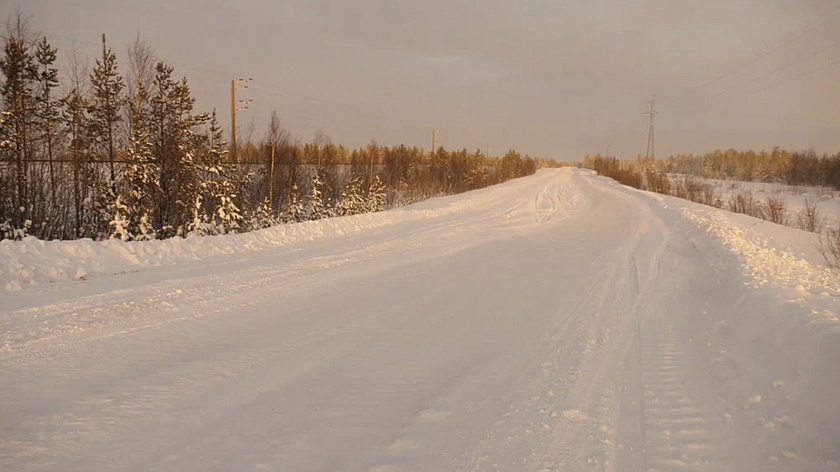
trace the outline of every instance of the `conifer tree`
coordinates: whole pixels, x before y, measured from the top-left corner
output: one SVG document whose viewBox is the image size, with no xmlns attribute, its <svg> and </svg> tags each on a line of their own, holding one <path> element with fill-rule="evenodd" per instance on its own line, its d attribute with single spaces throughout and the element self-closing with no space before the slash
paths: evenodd
<svg viewBox="0 0 840 472">
<path fill-rule="evenodd" d="M 59 102 L 53 98 L 53 90 L 59 85 L 58 76 L 58 69 L 54 67 L 57 56 L 57 49 L 51 47 L 45 36 L 38 44 L 35 54 L 35 58 L 38 65 L 38 77 L 39 88 L 36 96 L 37 108 L 37 115 L 40 122 L 40 133 L 46 145 L 46 150 L 49 166 L 50 188 L 50 199 L 53 207 L 57 207 L 56 200 L 57 183 L 53 160 L 54 156 L 54 142 L 57 124 L 59 120 Z"/>
<path fill-rule="evenodd" d="M 191 97 L 186 78 L 176 82 L 172 77 L 173 68 L 162 63 L 158 63 L 153 84 L 155 90 L 150 101 L 150 139 L 153 159 L 160 170 L 159 179 L 161 190 L 155 203 L 154 215 L 156 228 L 166 237 L 186 234 L 188 222 L 192 220 L 197 195 L 200 195 L 200 178 L 198 174 L 197 155 L 206 144 L 207 137 L 197 133 L 194 128 L 205 123 L 210 117 L 206 114 L 192 115 L 195 99 Z"/>
<path fill-rule="evenodd" d="M 294 223 L 304 221 L 305 217 L 305 211 L 299 197 L 299 190 L 296 184 L 293 184 L 290 192 L 288 204 L 281 215 L 281 219 L 283 223 Z"/>
<path fill-rule="evenodd" d="M 311 181 L 310 188 L 310 193 L 308 197 L 308 208 L 309 212 L 307 220 L 318 220 L 327 217 L 326 210 L 323 200 L 322 193 L 323 183 L 316 172 Z"/>
<path fill-rule="evenodd" d="M 149 135 L 150 117 L 146 99 L 142 99 L 136 104 L 131 117 L 131 135 L 128 147 L 125 152 L 126 165 L 122 178 L 122 191 L 125 196 L 123 200 L 128 207 L 127 216 L 129 230 L 135 240 L 147 240 L 155 238 L 155 232 L 150 223 L 154 212 L 154 203 L 160 191 L 160 168 L 154 160 Z M 138 87 L 139 97 L 146 97 L 146 92 L 141 83 Z"/>
<path fill-rule="evenodd" d="M 129 222 L 126 216 L 128 208 L 120 200 L 121 196 L 117 195 L 114 204 L 114 216 L 110 223 L 111 232 L 110 237 L 112 239 L 119 239 L 126 242 L 132 238 L 132 236 L 128 229 Z"/>
<path fill-rule="evenodd" d="M 366 205 L 367 212 L 378 212 L 384 210 L 385 189 L 378 175 L 373 178 L 368 194 Z"/>
<path fill-rule="evenodd" d="M 352 172 L 347 181 L 339 207 L 339 211 L 342 216 L 348 216 L 363 213 L 365 210 L 365 201 L 361 189 L 361 179 Z"/>
<path fill-rule="evenodd" d="M 80 237 L 84 235 L 83 229 L 85 225 L 87 203 L 91 200 L 86 195 L 91 182 L 96 175 L 95 170 L 91 168 L 89 156 L 90 136 L 87 111 L 89 107 L 87 100 L 78 82 L 66 97 L 61 100 L 61 119 L 63 131 L 68 139 L 69 153 L 71 158 L 73 171 L 73 179 L 74 237 Z"/>
<path fill-rule="evenodd" d="M 202 207 L 202 199 L 201 195 L 196 195 L 194 203 L 192 207 L 192 220 L 189 224 L 186 233 L 189 236 L 204 236 L 208 234 L 212 234 L 208 229 L 208 225 L 205 220 L 206 216 L 203 214 Z"/>
<path fill-rule="evenodd" d="M 37 76 L 37 68 L 33 58 L 22 36 L 12 36 L 7 39 L 4 49 L 4 56 L 0 61 L 0 72 L 4 77 L 0 91 L 3 101 L 8 133 L 5 139 L 9 144 L 5 149 L 10 153 L 15 166 L 15 183 L 16 191 L 12 201 L 13 212 L 12 225 L 19 229 L 23 229 L 31 211 L 31 203 L 28 192 L 28 166 L 31 159 L 31 126 L 36 108 L 33 86 Z"/>
<path fill-rule="evenodd" d="M 205 204 L 208 208 L 217 233 L 221 234 L 238 232 L 241 227 L 242 217 L 239 209 L 235 202 L 236 196 L 236 184 L 232 167 L 227 160 L 226 144 L 222 140 L 222 131 L 217 119 L 216 110 L 212 111 L 209 121 L 210 126 L 207 149 L 199 155 L 201 156 L 198 162 L 198 169 L 202 175 L 201 189 L 205 197 Z"/>
<path fill-rule="evenodd" d="M 274 225 L 274 220 L 271 214 L 271 210 L 269 200 L 267 197 L 257 208 L 253 214 L 250 223 L 250 229 L 254 230 L 267 228 Z"/>
<path fill-rule="evenodd" d="M 125 100 L 123 94 L 124 82 L 118 71 L 116 55 L 109 49 L 104 51 L 102 59 L 96 59 L 96 66 L 91 73 L 90 80 L 92 86 L 93 96 L 90 110 L 93 128 L 97 134 L 97 140 L 100 147 L 107 156 L 109 164 L 111 185 L 113 186 L 116 180 L 115 169 L 115 160 L 117 127 L 122 118 L 120 112 Z"/>
</svg>

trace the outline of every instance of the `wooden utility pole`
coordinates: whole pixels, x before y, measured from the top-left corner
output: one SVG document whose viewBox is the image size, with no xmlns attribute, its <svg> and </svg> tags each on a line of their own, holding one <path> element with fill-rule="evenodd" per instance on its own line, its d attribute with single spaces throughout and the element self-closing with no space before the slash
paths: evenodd
<svg viewBox="0 0 840 472">
<path fill-rule="evenodd" d="M 236 88 L 234 78 L 231 81 L 231 157 L 233 162 L 237 164 L 236 134 L 236 103 L 235 92 Z"/>
<path fill-rule="evenodd" d="M 655 105 L 655 94 L 653 94 L 650 103 L 650 110 L 641 114 L 649 114 L 650 116 L 649 135 L 648 140 L 646 156 L 647 159 L 654 159 L 654 119 L 656 114 Z"/>
</svg>

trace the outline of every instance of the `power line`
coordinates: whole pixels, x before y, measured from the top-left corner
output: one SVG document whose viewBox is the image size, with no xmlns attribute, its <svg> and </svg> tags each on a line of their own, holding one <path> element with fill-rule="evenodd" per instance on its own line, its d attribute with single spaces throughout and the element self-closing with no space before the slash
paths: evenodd
<svg viewBox="0 0 840 472">
<path fill-rule="evenodd" d="M 717 96 L 725 95 L 768 77 L 774 75 L 795 65 L 817 56 L 825 52 L 840 46 L 840 41 L 810 54 L 794 60 L 767 73 L 731 88 L 714 95 Z"/>
<path fill-rule="evenodd" d="M 371 110 L 364 109 L 345 103 L 334 100 L 319 98 L 289 89 L 282 90 L 283 87 L 276 86 L 272 87 L 270 83 L 268 87 L 256 86 L 251 88 L 256 91 L 281 96 L 288 94 L 294 95 L 309 101 L 322 104 L 338 106 L 347 110 L 368 115 L 386 121 L 392 119 Z"/>
<path fill-rule="evenodd" d="M 835 12 L 840 11 L 840 6 L 834 6 L 833 8 L 827 9 L 823 12 L 813 21 L 807 24 L 803 27 L 790 33 L 784 38 L 767 50 L 753 58 L 730 69 L 719 76 L 712 79 L 700 86 L 700 89 L 704 89 L 710 85 L 726 77 L 739 70 L 760 60 L 777 51 L 787 44 L 798 40 L 809 33 L 824 25 Z"/>
<path fill-rule="evenodd" d="M 801 74 L 765 87 L 749 93 L 752 94 L 759 93 L 785 84 L 789 82 L 795 81 L 802 78 L 815 73 L 840 65 L 840 60 L 838 60 L 828 64 L 811 70 Z"/>
</svg>

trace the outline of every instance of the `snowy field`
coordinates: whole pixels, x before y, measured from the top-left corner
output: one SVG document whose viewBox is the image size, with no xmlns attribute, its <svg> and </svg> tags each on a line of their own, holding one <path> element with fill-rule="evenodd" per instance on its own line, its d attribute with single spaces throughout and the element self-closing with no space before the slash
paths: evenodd
<svg viewBox="0 0 840 472">
<path fill-rule="evenodd" d="M 789 213 L 794 221 L 797 214 L 801 212 L 807 200 L 816 206 L 822 216 L 827 227 L 836 228 L 840 218 L 840 190 L 829 187 L 789 185 L 777 183 L 749 182 L 713 179 L 702 179 L 706 182 L 712 184 L 726 202 L 734 195 L 744 192 L 752 192 L 753 196 L 764 203 L 768 197 L 782 197 L 787 205 Z"/>
<path fill-rule="evenodd" d="M 198 471 L 221 470 L 356 471 L 840 471 L 840 275 L 825 268 L 816 248 L 817 235 L 673 198 L 632 190 L 581 169 L 546 170 L 502 185 L 380 213 L 276 227 L 244 235 L 149 242 L 0 242 L 0 471 Z"/>
</svg>

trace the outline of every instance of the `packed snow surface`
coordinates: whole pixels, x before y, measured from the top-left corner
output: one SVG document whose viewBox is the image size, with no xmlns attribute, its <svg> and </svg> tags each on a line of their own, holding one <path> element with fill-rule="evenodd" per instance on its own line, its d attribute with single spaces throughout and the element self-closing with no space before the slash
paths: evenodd
<svg viewBox="0 0 840 472">
<path fill-rule="evenodd" d="M 0 247 L 0 471 L 200 471 L 223 470 L 350 471 L 738 471 L 840 471 L 840 286 L 837 273 L 824 268 L 814 247 L 817 235 L 675 199 L 632 190 L 581 169 L 547 170 L 494 187 L 385 212 L 278 227 L 242 235 L 138 243 L 6 241 Z"/>
</svg>

